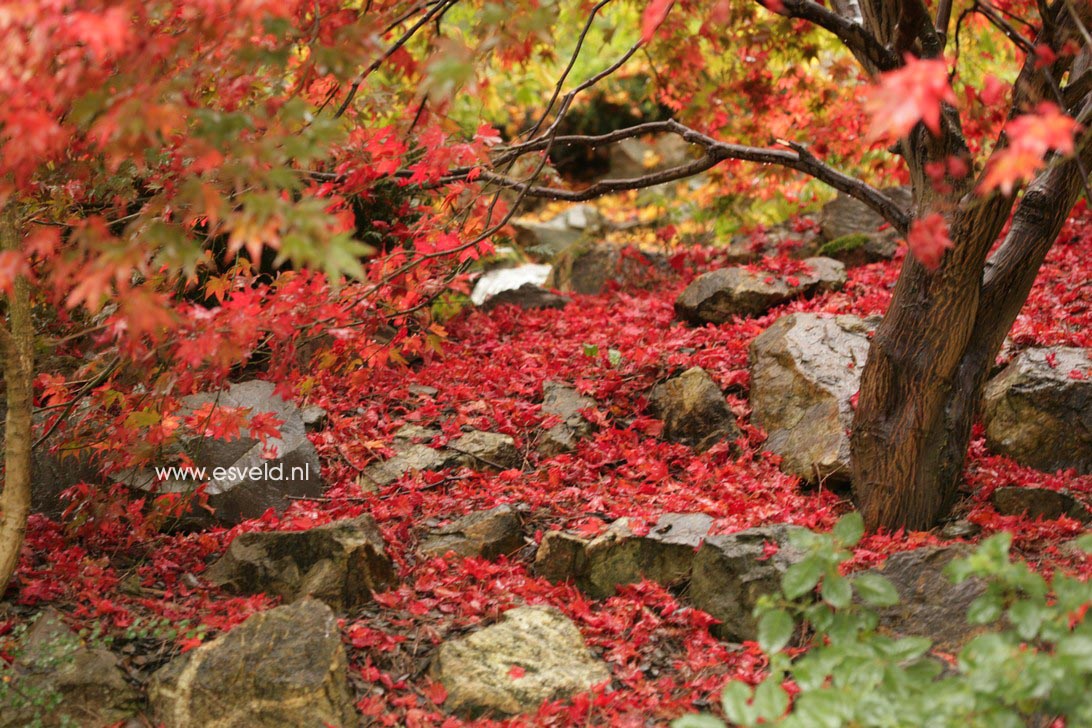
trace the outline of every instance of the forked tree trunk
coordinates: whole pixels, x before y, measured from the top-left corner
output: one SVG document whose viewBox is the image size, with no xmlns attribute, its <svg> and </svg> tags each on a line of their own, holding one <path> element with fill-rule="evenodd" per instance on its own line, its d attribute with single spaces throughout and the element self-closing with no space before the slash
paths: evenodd
<svg viewBox="0 0 1092 728">
<path fill-rule="evenodd" d="M 951 224 L 953 247 L 936 273 L 930 273 L 908 255 L 887 313 L 874 338 L 863 374 L 851 442 L 856 501 L 868 527 L 923 529 L 931 527 L 950 509 L 957 493 L 976 409 L 988 374 L 1006 335 L 1028 296 L 1037 273 L 1082 188 L 1079 162 L 1066 162 L 1046 171 L 1026 190 L 1004 242 L 987 264 L 986 255 L 1006 220 L 1008 207 L 995 197 L 958 212 Z"/>
<path fill-rule="evenodd" d="M 29 284 L 20 276 L 7 299 L 7 328 L 0 328 L 0 352 L 2 356 L 7 403 L 4 449 L 4 477 L 0 497 L 0 598 L 5 592 L 17 566 L 25 534 L 31 499 L 32 400 L 33 392 L 33 330 L 31 318 Z M 0 212 L 0 243 L 5 251 L 18 249 L 20 239 L 10 211 Z"/>
</svg>

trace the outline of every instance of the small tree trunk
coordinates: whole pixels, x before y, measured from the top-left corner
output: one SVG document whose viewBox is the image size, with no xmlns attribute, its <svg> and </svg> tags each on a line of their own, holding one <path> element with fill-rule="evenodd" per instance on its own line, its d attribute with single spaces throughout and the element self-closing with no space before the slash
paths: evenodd
<svg viewBox="0 0 1092 728">
<path fill-rule="evenodd" d="M 928 529 L 947 513 L 956 497 L 973 422 L 984 384 L 1005 337 L 1030 292 L 1037 273 L 1081 191 L 1085 160 L 1056 164 L 1029 186 L 1014 216 L 1009 234 L 987 264 L 985 258 L 1007 217 L 1007 207 L 995 197 L 957 214 L 950 231 L 954 246 L 938 272 L 930 273 L 908 256 L 888 311 L 875 336 L 862 379 L 851 442 L 855 498 L 868 528 Z"/>
<path fill-rule="evenodd" d="M 0 598 L 6 590 L 17 567 L 25 534 L 31 499 L 31 471 L 33 384 L 33 350 L 34 333 L 31 319 L 29 283 L 20 276 L 15 282 L 12 293 L 8 297 L 8 328 L 0 328 L 0 350 L 3 360 L 7 405 L 4 451 L 4 479 L 0 497 Z M 16 250 L 20 246 L 13 213 L 9 210 L 0 214 L 0 241 L 4 250 Z"/>
</svg>

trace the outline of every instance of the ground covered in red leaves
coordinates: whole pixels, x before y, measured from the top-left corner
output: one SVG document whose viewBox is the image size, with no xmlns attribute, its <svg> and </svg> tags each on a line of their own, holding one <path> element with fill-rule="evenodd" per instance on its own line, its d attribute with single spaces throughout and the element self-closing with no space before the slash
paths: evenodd
<svg viewBox="0 0 1092 728">
<path fill-rule="evenodd" d="M 825 531 L 851 506 L 845 493 L 804 489 L 761 450 L 762 432 L 749 426 L 747 348 L 776 317 L 795 311 L 880 315 L 888 302 L 901 260 L 852 269 L 846 289 L 717 327 L 691 328 L 673 321 L 672 302 L 694 274 L 721 265 L 716 250 L 688 250 L 672 257 L 673 272 L 646 290 L 612 290 L 598 296 L 577 296 L 565 310 L 468 310 L 447 324 L 451 341 L 443 351 L 410 368 L 317 373 L 307 400 L 330 411 L 328 427 L 313 435 L 330 489 L 323 502 L 300 502 L 280 519 L 272 516 L 228 530 L 159 536 L 133 549 L 101 538 L 66 539 L 56 524 L 34 517 L 19 581 L 19 601 L 28 614 L 50 603 L 70 614 L 74 622 L 111 636 L 132 671 L 145 675 L 180 649 L 188 649 L 273 603 L 266 598 L 231 598 L 201 583 L 200 574 L 240 530 L 302 528 L 366 512 L 378 519 L 398 568 L 400 586 L 344 620 L 343 631 L 363 715 L 375 725 L 462 725 L 444 712 L 444 690 L 427 676 L 428 659 L 439 642 L 465 633 L 519 604 L 551 604 L 574 620 L 593 651 L 609 665 L 613 680 L 593 695 L 542 706 L 538 713 L 505 724 L 649 726 L 710 705 L 728 678 L 758 679 L 764 664 L 757 646 L 724 644 L 708 635 L 709 619 L 654 583 L 629 586 L 605 601 L 591 601 L 571 586 L 551 584 L 530 574 L 534 542 L 513 558 L 495 562 L 420 558 L 414 548 L 426 530 L 467 512 L 503 503 L 520 504 L 535 543 L 550 529 L 567 528 L 593 534 L 617 517 L 651 518 L 666 511 L 709 513 L 722 533 L 769 523 L 793 523 Z M 1073 520 L 1037 522 L 997 515 L 987 497 L 998 486 L 1022 483 L 1092 495 L 1092 477 L 1036 472 L 988 452 L 977 429 L 958 513 L 981 527 L 981 538 L 1002 529 L 1014 532 L 1016 551 L 1039 567 L 1092 574 L 1092 564 L 1056 548 L 1081 530 Z M 1092 346 L 1092 287 L 1089 282 L 1092 215 L 1081 209 L 1054 250 L 1011 336 L 1005 355 L 1031 345 Z M 357 485 L 359 470 L 388 452 L 393 433 L 406 423 L 440 426 L 449 437 L 465 426 L 512 435 L 526 458 L 523 469 L 498 473 L 454 472 L 414 474 L 372 494 Z M 723 443 L 702 454 L 657 439 L 659 423 L 647 413 L 647 393 L 656 382 L 694 365 L 704 367 L 726 392 L 747 438 L 738 457 Z M 569 382 L 595 399 L 597 432 L 572 453 L 543 459 L 534 450 L 545 421 L 540 409 L 542 384 L 550 379 Z M 860 565 L 876 563 L 892 552 L 943 541 L 935 532 L 869 535 L 855 556 Z M 159 616 L 189 627 L 169 640 L 147 625 Z M 765 263 L 773 270 L 792 264 L 775 258 Z"/>
</svg>

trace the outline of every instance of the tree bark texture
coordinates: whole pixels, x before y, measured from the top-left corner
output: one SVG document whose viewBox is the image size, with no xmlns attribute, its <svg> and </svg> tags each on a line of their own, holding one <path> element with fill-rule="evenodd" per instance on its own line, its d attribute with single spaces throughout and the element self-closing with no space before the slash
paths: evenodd
<svg viewBox="0 0 1092 728">
<path fill-rule="evenodd" d="M 12 292 L 7 296 L 7 323 L 0 330 L 0 353 L 3 363 L 7 402 L 4 448 L 4 475 L 0 498 L 0 598 L 6 590 L 17 568 L 31 504 L 31 474 L 34 334 L 32 325 L 29 282 L 20 276 L 14 283 Z M 4 250 L 18 250 L 19 236 L 12 211 L 0 212 L 0 243 Z"/>
</svg>

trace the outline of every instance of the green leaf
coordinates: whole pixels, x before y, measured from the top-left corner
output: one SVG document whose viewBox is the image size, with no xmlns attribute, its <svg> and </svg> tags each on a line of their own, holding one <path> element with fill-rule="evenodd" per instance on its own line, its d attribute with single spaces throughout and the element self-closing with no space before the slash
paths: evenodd
<svg viewBox="0 0 1092 728">
<path fill-rule="evenodd" d="M 856 545 L 864 534 L 864 526 L 863 519 L 860 513 L 854 511 L 843 516 L 835 525 L 831 533 L 841 547 L 851 547 Z"/>
<path fill-rule="evenodd" d="M 824 571 L 824 565 L 821 559 L 815 556 L 810 556 L 790 566 L 783 575 L 781 581 L 785 596 L 790 599 L 796 599 L 811 591 L 816 586 Z"/>
<path fill-rule="evenodd" d="M 721 696 L 722 708 L 727 719 L 733 723 L 748 726 L 754 723 L 756 718 L 754 709 L 749 703 L 752 696 L 752 689 L 744 682 L 731 682 L 724 689 Z"/>
<path fill-rule="evenodd" d="M 753 708 L 758 717 L 766 721 L 770 721 L 782 716 L 788 707 L 789 699 L 787 692 L 783 689 L 778 678 L 771 676 L 762 682 L 755 690 Z"/>
<path fill-rule="evenodd" d="M 1045 617 L 1046 608 L 1045 604 L 1029 600 L 1021 600 L 1012 605 L 1008 614 L 1009 621 L 1014 625 L 1021 638 L 1029 641 L 1037 635 Z"/>
<path fill-rule="evenodd" d="M 852 599 L 852 589 L 849 581 L 845 578 L 835 572 L 827 574 L 824 578 L 821 590 L 821 596 L 827 603 L 836 608 L 841 609 L 849 606 Z"/>
<path fill-rule="evenodd" d="M 968 622 L 972 624 L 989 624 L 994 622 L 1001 617 L 1003 609 L 1001 601 L 996 595 L 990 593 L 986 593 L 974 600 L 968 609 L 966 617 Z"/>
<path fill-rule="evenodd" d="M 790 614 L 784 610 L 778 609 L 764 613 L 758 622 L 758 641 L 763 650 L 769 653 L 777 653 L 787 645 L 792 636 L 794 628 L 794 621 Z"/>
<path fill-rule="evenodd" d="M 589 358 L 593 358 L 598 357 L 599 349 L 598 345 L 592 344 L 583 344 L 583 355 Z"/>
<path fill-rule="evenodd" d="M 899 602 L 899 596 L 897 590 L 887 578 L 875 572 L 865 572 L 856 576 L 853 580 L 853 586 L 862 600 L 871 605 L 879 607 L 893 606 Z"/>
<path fill-rule="evenodd" d="M 1087 533 L 1077 538 L 1072 542 L 1075 547 L 1087 553 L 1092 554 L 1092 533 Z"/>
<path fill-rule="evenodd" d="M 608 350 L 608 361 L 613 368 L 617 368 L 623 361 L 623 357 L 620 351 L 612 348 Z"/>
</svg>

